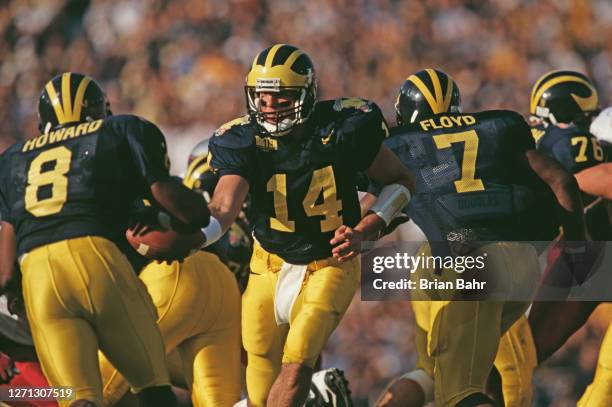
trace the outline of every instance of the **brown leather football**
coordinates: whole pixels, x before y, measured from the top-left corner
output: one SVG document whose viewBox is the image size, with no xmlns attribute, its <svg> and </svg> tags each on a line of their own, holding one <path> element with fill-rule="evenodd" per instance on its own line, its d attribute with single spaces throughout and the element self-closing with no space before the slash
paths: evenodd
<svg viewBox="0 0 612 407">
<path fill-rule="evenodd" d="M 190 234 L 183 234 L 168 230 L 158 230 L 152 229 L 143 234 L 135 235 L 133 229 L 126 230 L 126 237 L 131 246 L 140 254 L 147 258 L 157 260 L 181 260 L 191 254 L 195 253 L 202 245 L 206 241 L 203 234 L 200 230 Z"/>
</svg>

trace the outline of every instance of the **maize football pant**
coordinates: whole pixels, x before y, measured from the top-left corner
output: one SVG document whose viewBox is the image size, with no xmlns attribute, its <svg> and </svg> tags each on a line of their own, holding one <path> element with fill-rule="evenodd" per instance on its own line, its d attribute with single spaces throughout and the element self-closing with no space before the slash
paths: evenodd
<svg viewBox="0 0 612 407">
<path fill-rule="evenodd" d="M 432 300 L 432 293 L 416 289 L 412 297 L 412 305 L 417 325 L 417 367 L 424 370 L 434 378 L 435 388 L 435 402 L 437 406 L 453 406 L 469 395 L 484 391 L 487 379 L 497 355 L 501 337 L 527 309 L 529 302 Z M 533 292 L 538 281 L 539 265 L 536 251 L 529 245 L 518 243 L 491 243 L 478 249 L 477 253 L 487 253 L 486 272 L 501 276 L 506 279 L 499 285 L 509 290 L 523 290 Z M 418 269 L 411 278 L 431 278 L 433 270 Z M 457 278 L 457 272 L 451 269 L 444 269 L 440 278 L 449 280 Z M 431 255 L 430 248 L 426 244 L 422 251 L 424 255 Z"/>
<path fill-rule="evenodd" d="M 140 277 L 150 294 L 157 309 L 159 327 L 168 354 L 179 355 L 186 382 L 192 392 L 192 400 L 195 407 L 207 406 L 230 407 L 240 399 L 240 295 L 235 278 L 226 266 L 212 253 L 201 251 L 185 259 L 183 263 L 175 262 L 171 264 L 152 262 L 141 272 Z M 106 359 L 101 358 L 101 368 L 104 385 L 104 401 L 110 405 L 116 403 L 128 389 L 127 382 Z"/>
<path fill-rule="evenodd" d="M 98 348 L 123 373 L 136 393 L 146 387 L 169 385 L 169 379 L 164 361 L 164 351 L 162 339 L 156 323 L 156 312 L 150 297 L 126 258 L 112 242 L 100 237 L 84 237 L 66 240 L 36 248 L 25 255 L 21 264 L 24 299 L 34 342 L 43 371 L 51 386 L 66 386 L 74 388 L 77 399 L 86 399 L 102 406 L 102 382 L 98 365 Z M 65 406 L 71 402 L 61 402 Z"/>
<path fill-rule="evenodd" d="M 295 363 L 313 367 L 329 337 L 340 321 L 353 298 L 360 280 L 360 265 L 358 257 L 342 264 L 331 258 L 315 261 L 308 264 L 305 277 L 298 295 L 291 310 L 289 324 L 277 325 L 275 317 L 275 290 L 283 260 L 279 257 L 266 251 L 256 243 L 251 261 L 251 273 L 247 287 L 242 299 L 242 334 L 244 347 L 248 355 L 247 374 L 247 389 L 250 402 L 255 406 L 265 406 L 269 392 L 280 371 L 282 363 Z"/>
</svg>

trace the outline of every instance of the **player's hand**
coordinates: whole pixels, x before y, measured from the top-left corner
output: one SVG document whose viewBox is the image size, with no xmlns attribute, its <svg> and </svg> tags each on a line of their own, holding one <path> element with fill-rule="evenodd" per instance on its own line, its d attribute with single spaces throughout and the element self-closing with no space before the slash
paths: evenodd
<svg viewBox="0 0 612 407">
<path fill-rule="evenodd" d="M 332 250 L 333 257 L 337 259 L 339 262 L 343 262 L 352 259 L 360 253 L 363 236 L 362 232 L 351 228 L 345 225 L 341 225 L 335 232 L 334 237 L 330 240 L 330 244 L 334 246 Z"/>
<path fill-rule="evenodd" d="M 150 231 L 156 229 L 163 229 L 162 225 L 160 225 L 159 217 L 160 211 L 152 206 L 146 206 L 143 204 L 136 206 L 130 215 L 129 223 L 128 225 L 135 236 L 144 235 Z"/>
<path fill-rule="evenodd" d="M 0 353 L 0 384 L 8 384 L 12 379 L 14 375 L 17 371 L 14 364 L 13 360 L 7 355 L 1 352 Z"/>
</svg>

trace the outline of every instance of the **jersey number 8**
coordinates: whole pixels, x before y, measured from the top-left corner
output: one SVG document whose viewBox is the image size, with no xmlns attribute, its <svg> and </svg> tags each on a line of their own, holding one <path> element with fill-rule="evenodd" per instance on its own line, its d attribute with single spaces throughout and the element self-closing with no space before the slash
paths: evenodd
<svg viewBox="0 0 612 407">
<path fill-rule="evenodd" d="M 38 155 L 32 162 L 28 171 L 27 186 L 25 190 L 25 207 L 27 211 L 36 217 L 41 217 L 53 215 L 59 213 L 63 208 L 67 200 L 68 190 L 68 179 L 65 175 L 69 172 L 72 155 L 72 153 L 68 148 L 61 146 L 45 151 Z M 41 189 L 46 186 L 50 188 L 50 196 L 45 198 L 40 198 L 39 196 Z M 52 169 L 46 169 L 52 165 Z"/>
</svg>

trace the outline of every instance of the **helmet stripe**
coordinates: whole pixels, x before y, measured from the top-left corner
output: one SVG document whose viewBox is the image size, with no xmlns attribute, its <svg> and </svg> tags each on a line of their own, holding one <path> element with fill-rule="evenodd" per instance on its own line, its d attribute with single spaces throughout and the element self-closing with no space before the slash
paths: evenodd
<svg viewBox="0 0 612 407">
<path fill-rule="evenodd" d="M 183 183 L 190 189 L 194 187 L 195 183 L 199 178 L 201 174 L 205 173 L 209 168 L 208 159 L 207 161 L 208 155 L 202 155 L 194 160 L 189 166 L 186 172 Z"/>
<path fill-rule="evenodd" d="M 291 69 L 291 68 L 293 64 L 303 53 L 301 50 L 297 49 L 291 53 L 284 64 L 285 65 Z"/>
<path fill-rule="evenodd" d="M 91 79 L 89 77 L 85 76 L 81 81 L 78 86 L 72 111 L 72 121 L 76 121 L 80 120 L 81 113 L 83 102 L 85 92 L 89 83 Z"/>
<path fill-rule="evenodd" d="M 454 83 L 453 79 L 449 76 L 447 76 L 447 85 L 445 99 L 444 97 L 443 109 L 444 113 L 449 111 L 450 104 L 451 102 L 454 85 Z"/>
<path fill-rule="evenodd" d="M 58 122 L 58 123 L 62 123 L 66 122 L 66 118 L 65 118 L 63 109 L 54 87 L 52 81 L 47 83 L 45 88 L 49 96 L 49 98 L 54 109 Z"/>
<path fill-rule="evenodd" d="M 436 108 L 437 104 L 433 96 L 428 88 L 420 78 L 414 74 L 407 78 L 407 80 L 411 81 L 421 92 L 424 96 L 433 112 L 436 113 Z"/>
<path fill-rule="evenodd" d="M 266 57 L 267 57 L 269 50 L 267 49 L 258 54 L 254 60 L 253 59 L 252 69 L 254 69 L 256 65 L 259 65 L 264 66 Z"/>
<path fill-rule="evenodd" d="M 426 70 L 430 77 L 434 88 L 436 104 L 436 110 L 434 110 L 434 113 L 443 113 L 443 98 L 440 79 L 437 73 L 432 69 L 426 69 Z"/>
<path fill-rule="evenodd" d="M 535 96 L 540 86 L 545 80 L 550 78 L 550 77 L 560 73 L 564 71 L 562 70 L 554 70 L 544 74 L 538 78 L 532 89 L 530 103 L 530 105 L 534 107 L 531 112 L 532 114 L 536 114 L 535 113 L 534 109 L 537 104 L 537 100 Z"/>
<path fill-rule="evenodd" d="M 534 114 L 537 104 L 537 103 L 543 94 L 545 92 L 553 86 L 560 83 L 569 82 L 577 82 L 582 84 L 588 87 L 592 91 L 591 95 L 595 94 L 596 92 L 592 85 L 592 84 L 580 77 L 572 75 L 563 75 L 551 79 L 545 82 L 538 90 L 534 96 L 531 101 L 530 111 Z"/>
<path fill-rule="evenodd" d="M 67 72 L 62 75 L 62 81 L 61 86 L 62 88 L 61 93 L 61 97 L 63 104 L 63 109 L 64 115 L 66 122 L 72 121 L 73 116 L 72 113 L 72 106 L 71 99 L 72 99 L 70 82 L 71 80 L 71 73 Z"/>
<path fill-rule="evenodd" d="M 266 58 L 265 65 L 263 66 L 268 67 L 272 67 L 272 62 L 274 59 L 274 57 L 280 47 L 281 47 L 286 44 L 275 44 L 270 50 Z"/>
</svg>

